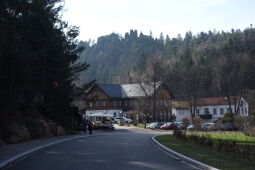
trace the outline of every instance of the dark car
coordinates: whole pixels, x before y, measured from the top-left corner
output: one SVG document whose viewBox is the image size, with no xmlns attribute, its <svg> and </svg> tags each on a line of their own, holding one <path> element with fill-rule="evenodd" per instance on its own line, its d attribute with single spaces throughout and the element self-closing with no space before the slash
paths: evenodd
<svg viewBox="0 0 255 170">
<path fill-rule="evenodd" d="M 235 127 L 233 123 L 228 122 L 223 124 L 218 124 L 216 125 L 216 129 L 220 131 L 233 131 L 238 129 Z"/>
<path fill-rule="evenodd" d="M 185 124 L 177 123 L 176 124 L 178 128 L 178 130 L 185 130 L 186 129 L 184 125 Z"/>
<path fill-rule="evenodd" d="M 176 124 L 172 122 L 168 122 L 166 123 L 160 127 L 160 129 L 167 130 L 174 130 L 178 129 L 178 128 L 177 124 Z"/>
<path fill-rule="evenodd" d="M 214 123 L 203 123 L 202 126 L 202 130 L 206 131 L 210 131 L 217 130 L 216 128 L 216 124 Z"/>
</svg>

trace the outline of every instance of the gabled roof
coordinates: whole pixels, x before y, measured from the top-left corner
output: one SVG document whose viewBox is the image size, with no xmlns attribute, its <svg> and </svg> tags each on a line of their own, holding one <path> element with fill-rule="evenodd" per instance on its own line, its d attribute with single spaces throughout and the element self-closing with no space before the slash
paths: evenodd
<svg viewBox="0 0 255 170">
<path fill-rule="evenodd" d="M 122 93 L 121 86 L 118 84 L 95 84 L 99 86 L 98 87 L 102 89 L 109 97 L 120 98 L 122 97 Z"/>
<path fill-rule="evenodd" d="M 197 100 L 197 104 L 198 106 L 205 105 L 228 105 L 228 102 L 227 97 L 209 97 L 207 98 L 200 98 Z M 240 97 L 238 96 L 231 96 L 230 99 L 230 103 L 231 105 L 237 103 L 239 101 Z"/>
<path fill-rule="evenodd" d="M 96 84 L 104 93 L 110 97 L 117 98 L 133 98 L 140 97 L 151 96 L 152 95 L 154 91 L 153 88 L 153 84 L 147 84 L 141 83 L 143 84 Z M 156 89 L 163 83 L 161 82 L 157 82 L 156 85 Z"/>
<path fill-rule="evenodd" d="M 152 84 L 146 84 L 143 83 L 139 84 L 125 84 L 121 85 L 122 89 L 122 97 L 125 98 L 141 97 L 150 96 L 154 93 L 154 89 Z M 161 84 L 161 82 L 157 82 L 159 83 L 156 83 L 156 90 Z"/>
</svg>

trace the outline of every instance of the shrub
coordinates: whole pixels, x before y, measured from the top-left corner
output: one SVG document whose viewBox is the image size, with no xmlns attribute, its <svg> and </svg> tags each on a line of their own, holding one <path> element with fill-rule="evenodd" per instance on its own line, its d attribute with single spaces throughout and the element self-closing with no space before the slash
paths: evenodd
<svg viewBox="0 0 255 170">
<path fill-rule="evenodd" d="M 248 117 L 244 116 L 236 115 L 234 117 L 234 125 L 241 131 L 246 135 L 249 136 L 255 136 L 255 127 L 254 120 L 252 116 Z"/>
<path fill-rule="evenodd" d="M 188 124 L 189 126 L 190 120 L 188 118 L 184 117 L 182 120 L 183 124 L 184 122 L 184 127 L 187 128 Z"/>
<path fill-rule="evenodd" d="M 192 123 L 194 126 L 196 130 L 198 126 L 198 125 L 203 123 L 203 119 L 201 117 L 197 116 L 195 116 L 194 118 L 193 116 Z"/>
<path fill-rule="evenodd" d="M 229 113 L 225 113 L 223 117 L 221 118 L 220 122 L 223 123 L 223 124 L 228 122 L 233 123 L 234 119 L 233 114 Z"/>
</svg>

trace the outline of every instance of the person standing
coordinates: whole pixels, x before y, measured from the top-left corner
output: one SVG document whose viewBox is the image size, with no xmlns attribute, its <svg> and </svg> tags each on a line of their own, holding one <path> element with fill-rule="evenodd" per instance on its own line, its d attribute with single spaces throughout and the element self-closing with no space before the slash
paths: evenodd
<svg viewBox="0 0 255 170">
<path fill-rule="evenodd" d="M 88 127 L 89 133 L 91 136 L 92 132 L 92 121 L 90 119 L 88 122 Z"/>
<path fill-rule="evenodd" d="M 85 118 L 84 122 L 83 126 L 84 124 L 84 132 L 86 135 L 87 125 L 87 120 Z"/>
<path fill-rule="evenodd" d="M 146 129 L 146 125 L 147 121 L 146 119 L 143 120 L 144 126 L 145 130 Z"/>
</svg>

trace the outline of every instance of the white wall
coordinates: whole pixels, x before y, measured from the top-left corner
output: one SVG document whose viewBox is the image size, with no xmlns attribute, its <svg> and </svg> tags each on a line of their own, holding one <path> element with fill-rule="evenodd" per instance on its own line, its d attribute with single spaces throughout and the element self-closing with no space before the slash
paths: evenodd
<svg viewBox="0 0 255 170">
<path fill-rule="evenodd" d="M 172 112 L 174 116 L 175 115 L 176 116 L 176 120 L 177 122 L 181 122 L 183 118 L 189 118 L 187 119 L 191 120 L 191 115 L 190 110 L 183 109 L 181 110 L 174 108 L 172 108 Z"/>
<path fill-rule="evenodd" d="M 205 108 L 208 108 L 209 110 L 209 114 L 213 115 L 212 116 L 212 121 L 218 120 L 219 118 L 223 117 L 226 112 L 228 112 L 227 110 L 229 107 L 229 105 L 208 105 L 204 106 L 197 106 L 197 109 L 199 109 L 199 114 L 201 115 L 205 114 Z M 242 116 L 248 116 L 248 103 L 242 98 L 241 97 L 241 102 L 243 102 L 243 103 L 242 107 L 240 104 L 239 113 Z M 231 105 L 232 111 L 236 110 L 234 105 Z M 220 109 L 222 108 L 223 110 L 223 114 L 220 114 Z M 216 110 L 216 114 L 213 113 L 213 109 L 215 108 Z M 196 114 L 197 115 L 198 115 L 197 111 Z M 246 113 L 245 111 L 246 109 Z"/>
</svg>

